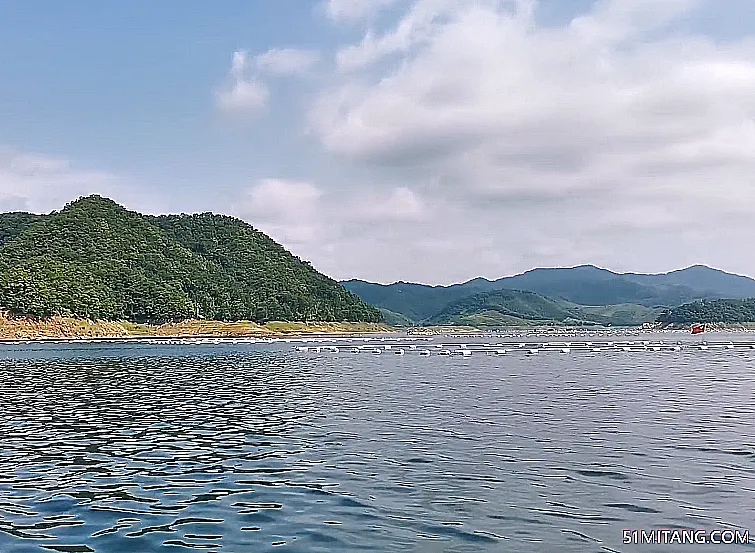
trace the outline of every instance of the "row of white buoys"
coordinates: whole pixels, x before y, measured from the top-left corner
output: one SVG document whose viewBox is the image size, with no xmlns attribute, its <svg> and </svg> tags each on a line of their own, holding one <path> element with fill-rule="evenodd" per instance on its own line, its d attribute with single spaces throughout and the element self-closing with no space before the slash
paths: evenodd
<svg viewBox="0 0 755 553">
<path fill-rule="evenodd" d="M 660 353 L 664 352 L 730 350 L 740 349 L 755 350 L 755 343 L 726 341 L 720 342 L 703 342 L 680 341 L 672 342 L 641 340 L 599 342 L 595 341 L 581 342 L 521 342 L 492 344 L 484 343 L 429 344 L 423 348 L 418 348 L 416 344 L 386 343 L 384 342 L 352 346 L 345 350 L 355 354 L 370 352 L 377 355 L 390 352 L 400 356 L 411 353 L 416 353 L 422 356 L 438 355 L 470 357 L 473 353 L 485 353 L 495 355 L 519 354 L 536 355 L 540 353 L 555 352 L 563 355 L 573 353 L 630 352 L 649 352 Z M 296 351 L 318 353 L 339 353 L 339 346 L 320 344 L 309 346 L 295 346 Z"/>
</svg>

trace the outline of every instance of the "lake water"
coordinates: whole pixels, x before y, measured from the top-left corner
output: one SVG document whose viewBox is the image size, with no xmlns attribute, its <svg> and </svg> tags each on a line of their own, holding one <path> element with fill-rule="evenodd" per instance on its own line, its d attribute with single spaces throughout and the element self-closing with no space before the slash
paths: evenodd
<svg viewBox="0 0 755 553">
<path fill-rule="evenodd" d="M 752 550 L 754 546 L 622 545 L 622 530 L 659 528 L 748 529 L 755 538 L 755 351 L 550 353 L 536 356 L 421 357 L 414 355 L 299 354 L 286 345 L 88 345 L 0 346 L 0 549 L 3 553 L 188 551 L 227 552 L 472 552 L 713 551 Z"/>
</svg>

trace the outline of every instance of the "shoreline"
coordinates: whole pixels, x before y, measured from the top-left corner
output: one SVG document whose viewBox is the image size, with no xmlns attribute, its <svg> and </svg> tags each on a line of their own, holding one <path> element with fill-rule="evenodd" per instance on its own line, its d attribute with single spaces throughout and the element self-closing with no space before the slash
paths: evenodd
<svg viewBox="0 0 755 553">
<path fill-rule="evenodd" d="M 495 336 L 535 336 L 548 337 L 585 335 L 598 336 L 688 332 L 688 327 L 676 327 L 672 325 L 664 328 L 646 326 L 601 328 L 543 326 L 478 328 L 466 326 L 447 326 L 395 328 L 382 323 L 331 322 L 272 322 L 260 324 L 249 321 L 226 322 L 222 321 L 192 320 L 155 325 L 134 323 L 126 321 L 100 321 L 58 316 L 43 319 L 13 316 L 0 312 L 0 343 L 39 342 L 134 341 L 153 339 L 267 339 L 332 337 L 383 334 L 404 334 L 417 337 L 464 336 L 482 335 Z M 708 326 L 706 333 L 723 333 L 752 332 L 755 325 L 749 324 L 727 325 L 717 324 Z"/>
<path fill-rule="evenodd" d="M 58 316 L 47 318 L 18 317 L 0 314 L 0 342 L 36 341 L 34 342 L 103 340 L 126 341 L 143 339 L 230 338 L 274 338 L 300 336 L 328 336 L 362 334 L 395 333 L 396 329 L 380 323 L 330 322 L 272 322 L 260 324 L 249 321 L 226 322 L 222 321 L 192 320 L 158 325 L 142 324 L 125 321 L 102 321 Z"/>
</svg>

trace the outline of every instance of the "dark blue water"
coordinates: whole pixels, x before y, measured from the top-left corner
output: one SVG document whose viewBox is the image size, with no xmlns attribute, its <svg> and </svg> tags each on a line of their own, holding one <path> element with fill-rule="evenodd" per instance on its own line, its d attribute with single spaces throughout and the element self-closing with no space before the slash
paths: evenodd
<svg viewBox="0 0 755 553">
<path fill-rule="evenodd" d="M 753 550 L 750 546 L 622 546 L 622 528 L 737 528 L 755 530 L 755 353 L 746 351 L 593 353 L 563 355 L 442 357 L 295 354 L 288 345 L 94 346 L 3 346 L 0 353 L 0 550 L 4 553 L 40 551 L 99 552 L 205 551 L 210 552 L 355 552 L 602 551 Z"/>
</svg>

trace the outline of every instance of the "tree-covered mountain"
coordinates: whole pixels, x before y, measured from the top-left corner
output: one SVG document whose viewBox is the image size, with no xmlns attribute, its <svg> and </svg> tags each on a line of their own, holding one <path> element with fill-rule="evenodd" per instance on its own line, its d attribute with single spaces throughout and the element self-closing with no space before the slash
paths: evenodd
<svg viewBox="0 0 755 553">
<path fill-rule="evenodd" d="M 690 288 L 698 292 L 702 292 L 711 297 L 743 299 L 755 297 L 755 279 L 740 275 L 730 273 L 702 265 L 695 265 L 682 269 L 660 274 L 642 274 L 628 273 L 623 276 L 642 284 L 680 286 Z"/>
<path fill-rule="evenodd" d="M 12 239 L 16 237 L 34 223 L 42 220 L 46 216 L 23 212 L 9 212 L 7 213 L 0 213 L 0 246 Z"/>
<path fill-rule="evenodd" d="M 416 324 L 422 324 L 432 320 L 451 303 L 475 294 L 505 290 L 519 290 L 533 292 L 559 301 L 582 306 L 581 318 L 602 317 L 613 325 L 638 324 L 654 320 L 655 315 L 664 307 L 672 307 L 700 299 L 755 297 L 755 280 L 702 266 L 695 266 L 665 274 L 647 275 L 632 273 L 621 274 L 589 265 L 570 268 L 538 268 L 521 274 L 492 281 L 482 278 L 477 278 L 464 283 L 448 286 L 429 286 L 404 282 L 386 285 L 354 280 L 343 282 L 344 286 L 372 305 L 406 316 Z"/>
<path fill-rule="evenodd" d="M 660 311 L 638 305 L 584 306 L 543 296 L 534 292 L 510 290 L 498 290 L 490 292 L 482 292 L 464 297 L 448 304 L 439 312 L 428 319 L 425 324 L 436 325 L 505 326 L 513 325 L 553 324 L 623 326 L 637 325 L 654 320 Z"/>
<path fill-rule="evenodd" d="M 0 220 L 0 278 L 0 307 L 19 313 L 42 316 L 59 314 L 101 319 L 161 322 L 199 316 L 209 319 L 266 321 L 275 320 L 350 321 L 376 322 L 382 319 L 380 312 L 291 254 L 262 233 L 237 218 L 209 214 L 151 217 L 127 210 L 109 199 L 92 196 L 80 199 L 49 215 L 4 214 Z"/>
<path fill-rule="evenodd" d="M 650 307 L 676 305 L 702 297 L 706 297 L 707 293 L 682 285 L 658 282 L 640 283 L 627 276 L 589 265 L 570 268 L 537 268 L 521 274 L 492 281 L 486 286 L 478 279 L 465 283 L 462 287 L 472 286 L 479 290 L 514 289 L 532 291 L 544 295 L 584 305 L 608 305 L 632 303 Z"/>
<path fill-rule="evenodd" d="M 499 291 L 477 293 L 449 303 L 439 312 L 428 319 L 427 323 L 433 325 L 465 325 L 480 326 L 520 324 L 540 324 L 552 322 L 568 322 L 581 323 L 582 321 L 577 315 L 558 301 L 528 291 L 498 290 Z"/>
<path fill-rule="evenodd" d="M 382 314 L 384 323 L 393 327 L 409 327 L 414 325 L 413 321 L 401 314 L 393 312 L 383 308 L 378 309 Z"/>
<path fill-rule="evenodd" d="M 724 323 L 731 324 L 755 322 L 755 299 L 734 299 L 702 300 L 685 304 L 663 312 L 658 318 L 659 322 L 670 324 L 717 323 Z"/>
<path fill-rule="evenodd" d="M 464 287 L 454 287 L 432 286 L 400 282 L 388 285 L 377 284 L 356 280 L 351 280 L 340 283 L 347 289 L 358 296 L 368 304 L 402 315 L 412 321 L 417 322 L 422 321 L 437 313 L 450 302 L 469 295 L 471 293 Z"/>
</svg>

